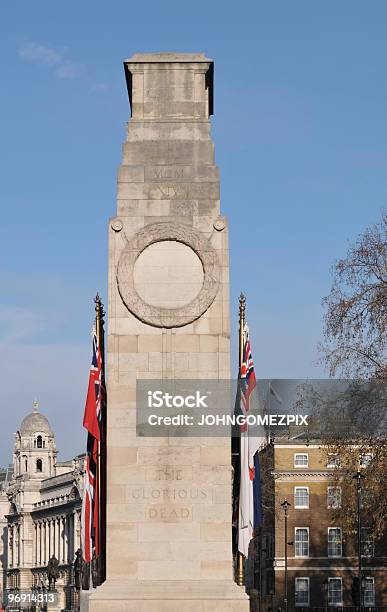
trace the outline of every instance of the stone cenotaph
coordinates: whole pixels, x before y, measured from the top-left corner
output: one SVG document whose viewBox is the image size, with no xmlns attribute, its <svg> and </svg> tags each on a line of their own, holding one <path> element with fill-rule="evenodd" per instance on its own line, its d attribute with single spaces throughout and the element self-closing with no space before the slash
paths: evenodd
<svg viewBox="0 0 387 612">
<path fill-rule="evenodd" d="M 218 437 L 212 438 L 136 437 L 136 380 L 141 379 L 184 380 L 230 379 L 229 264 L 227 220 L 220 213 L 219 172 L 215 164 L 210 119 L 213 109 L 213 62 L 201 54 L 156 53 L 135 55 L 124 63 L 131 111 L 121 165 L 118 173 L 117 216 L 109 221 L 109 279 L 107 372 L 108 391 L 107 580 L 90 598 L 90 612 L 248 612 L 249 604 L 246 594 L 233 580 L 232 545 L 231 460 L 230 439 Z"/>
</svg>

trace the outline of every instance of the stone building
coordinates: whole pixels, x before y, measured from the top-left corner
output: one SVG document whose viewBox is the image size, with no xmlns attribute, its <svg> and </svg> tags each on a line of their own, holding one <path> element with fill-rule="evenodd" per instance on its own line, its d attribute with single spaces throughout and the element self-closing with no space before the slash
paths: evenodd
<svg viewBox="0 0 387 612">
<path fill-rule="evenodd" d="M 72 574 L 71 569 L 76 550 L 80 547 L 81 504 L 84 472 L 84 456 L 80 455 L 69 461 L 58 462 L 54 433 L 46 417 L 39 412 L 36 402 L 33 412 L 25 417 L 15 435 L 12 475 L 4 476 L 0 496 L 0 558 L 3 568 L 3 591 L 7 590 L 16 591 L 20 590 L 43 589 L 47 587 L 47 565 L 52 554 L 58 559 L 60 575 L 56 585 L 59 593 L 59 608 L 67 609 L 71 607 Z"/>
<path fill-rule="evenodd" d="M 7 528 L 7 515 L 9 511 L 9 503 L 6 490 L 13 473 L 13 468 L 11 465 L 5 468 L 0 468 L 0 603 L 3 599 L 3 593 L 6 582 L 6 572 L 8 563 Z"/>
<path fill-rule="evenodd" d="M 258 592 L 260 587 L 263 609 L 284 607 L 285 585 L 285 526 L 284 511 L 280 504 L 286 499 L 291 505 L 288 510 L 288 532 L 287 543 L 288 565 L 288 598 L 289 610 L 305 607 L 352 607 L 356 605 L 358 564 L 356 536 L 345 535 L 340 524 L 332 523 L 332 508 L 345 504 L 340 487 L 333 485 L 333 471 L 336 467 L 334 458 L 330 458 L 326 451 L 318 441 L 310 442 L 277 437 L 274 443 L 261 452 L 266 493 L 274 501 L 274 511 L 265 511 L 261 545 L 256 547 L 256 568 L 255 585 Z M 387 569 L 386 542 L 380 542 L 374 546 L 364 529 L 362 533 L 363 551 L 362 565 L 363 571 L 363 595 L 365 608 L 387 606 Z"/>
</svg>

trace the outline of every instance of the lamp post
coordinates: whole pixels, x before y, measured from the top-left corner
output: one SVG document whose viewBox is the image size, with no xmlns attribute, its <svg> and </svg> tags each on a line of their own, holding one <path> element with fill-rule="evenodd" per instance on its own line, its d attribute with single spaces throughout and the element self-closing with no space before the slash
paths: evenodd
<svg viewBox="0 0 387 612">
<path fill-rule="evenodd" d="M 270 589 L 269 594 L 269 599 L 271 606 L 271 608 L 272 612 L 274 612 L 274 600 L 275 598 L 274 593 L 274 589 Z"/>
<path fill-rule="evenodd" d="M 285 554 L 284 552 L 285 560 L 285 569 L 284 600 L 285 612 L 288 612 L 288 560 L 287 551 L 288 541 L 287 543 L 288 537 L 288 510 L 291 505 L 286 499 L 281 503 L 282 510 L 284 510 L 285 524 L 284 542 L 285 548 Z"/>
<path fill-rule="evenodd" d="M 362 585 L 362 581 L 361 542 L 361 504 L 362 482 L 363 474 L 358 470 L 356 474 L 352 477 L 355 479 L 357 491 L 357 517 L 358 555 L 358 606 L 359 612 L 363 611 L 362 610 L 362 591 L 363 593 Z"/>
</svg>

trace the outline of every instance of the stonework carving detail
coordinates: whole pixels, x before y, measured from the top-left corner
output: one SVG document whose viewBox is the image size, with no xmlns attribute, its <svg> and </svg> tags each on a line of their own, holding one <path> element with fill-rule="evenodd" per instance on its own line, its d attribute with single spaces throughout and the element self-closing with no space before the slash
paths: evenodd
<svg viewBox="0 0 387 612">
<path fill-rule="evenodd" d="M 133 236 L 127 243 L 120 257 L 117 268 L 117 284 L 120 295 L 128 310 L 140 320 L 155 327 L 167 328 L 180 327 L 188 324 L 199 318 L 209 307 L 216 297 L 219 287 L 219 264 L 217 254 L 207 239 L 188 225 L 166 222 L 161 222 L 148 225 Z M 142 252 L 150 245 L 161 241 L 175 241 L 186 245 L 192 249 L 200 259 L 203 266 L 204 278 L 202 287 L 197 296 L 188 304 L 178 308 L 171 308 L 159 307 L 148 304 L 140 297 L 135 288 L 133 275 L 135 262 Z"/>
</svg>

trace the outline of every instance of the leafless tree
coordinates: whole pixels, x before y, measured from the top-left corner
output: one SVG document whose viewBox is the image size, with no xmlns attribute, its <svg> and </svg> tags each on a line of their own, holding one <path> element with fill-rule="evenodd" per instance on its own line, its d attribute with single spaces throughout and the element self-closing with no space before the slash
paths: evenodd
<svg viewBox="0 0 387 612">
<path fill-rule="evenodd" d="M 387 533 L 387 497 L 385 487 L 385 482 L 387 467 L 387 446 L 385 440 L 366 438 L 351 441 L 341 437 L 331 441 L 324 448 L 328 456 L 334 455 L 338 459 L 333 478 L 335 486 L 340 486 L 342 491 L 342 505 L 331 510 L 333 523 L 339 522 L 345 534 L 355 534 L 357 527 L 357 502 L 356 483 L 353 476 L 359 469 L 362 474 L 362 518 L 363 526 L 367 527 L 375 542 L 385 538 Z"/>
<path fill-rule="evenodd" d="M 340 524 L 347 535 L 355 535 L 357 527 L 357 497 L 355 475 L 359 469 L 363 475 L 362 484 L 362 506 L 363 526 L 367 527 L 375 542 L 387 539 L 387 495 L 385 486 L 387 469 L 387 380 L 378 378 L 365 380 L 331 380 L 310 382 L 300 387 L 296 405 L 311 416 L 309 429 L 305 432 L 311 441 L 319 441 L 326 460 L 327 465 L 333 461 L 332 484 L 342 489 L 342 503 L 331 509 L 332 524 Z"/>
<path fill-rule="evenodd" d="M 323 357 L 331 376 L 339 374 L 346 377 L 367 378 L 373 377 L 387 378 L 387 213 L 383 213 L 381 220 L 373 226 L 367 229 L 349 249 L 346 257 L 336 261 L 333 270 L 333 284 L 329 295 L 322 300 L 325 308 L 324 325 L 324 342 L 321 346 Z"/>
</svg>

